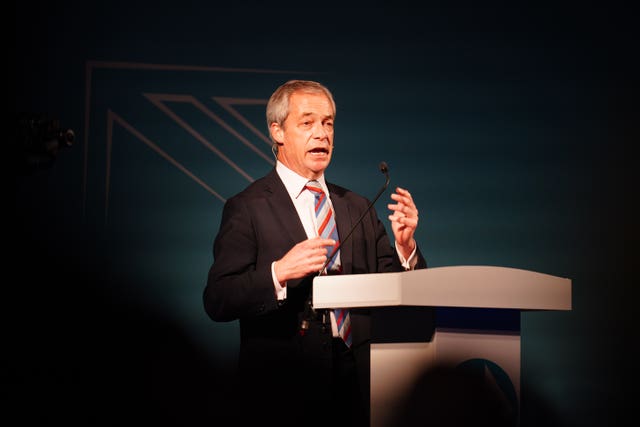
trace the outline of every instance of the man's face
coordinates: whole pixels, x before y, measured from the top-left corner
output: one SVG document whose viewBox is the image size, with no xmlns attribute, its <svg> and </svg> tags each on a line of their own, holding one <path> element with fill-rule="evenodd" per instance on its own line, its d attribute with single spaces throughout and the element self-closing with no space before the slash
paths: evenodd
<svg viewBox="0 0 640 427">
<path fill-rule="evenodd" d="M 289 114 L 281 127 L 276 124 L 271 125 L 272 136 L 280 145 L 278 149 L 278 159 L 286 166 L 300 175 L 310 179 L 317 179 L 328 166 L 330 162 L 333 148 L 334 126 L 334 113 L 330 100 L 323 94 L 295 92 L 289 97 Z"/>
</svg>

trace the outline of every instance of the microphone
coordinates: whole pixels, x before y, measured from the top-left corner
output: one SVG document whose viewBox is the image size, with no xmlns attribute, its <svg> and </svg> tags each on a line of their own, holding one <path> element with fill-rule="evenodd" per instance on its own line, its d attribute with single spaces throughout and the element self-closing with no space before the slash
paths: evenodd
<svg viewBox="0 0 640 427">
<path fill-rule="evenodd" d="M 364 211 L 344 238 L 341 238 L 339 244 L 335 246 L 316 276 L 320 276 L 327 266 L 332 258 L 335 257 L 342 245 L 352 234 L 372 207 L 389 185 L 390 178 L 387 164 L 383 160 L 379 165 L 380 172 L 384 174 L 386 178 L 385 182 L 376 195 Z M 302 318 L 299 334 L 304 335 L 309 326 L 309 322 L 315 315 L 315 311 L 312 306 L 312 288 L 305 304 L 303 319 Z"/>
<path fill-rule="evenodd" d="M 319 271 L 318 275 L 321 275 L 329 263 L 337 253 L 340 248 L 345 241 L 349 238 L 356 228 L 361 222 L 365 216 L 370 210 L 375 203 L 388 186 L 390 179 L 387 163 L 383 161 L 379 165 L 379 169 L 381 173 L 385 174 L 386 178 L 384 185 L 380 189 L 377 194 L 372 201 L 371 201 L 366 209 L 358 219 L 347 235 L 343 238 L 341 238 L 339 244 L 335 246 L 333 250 Z"/>
</svg>

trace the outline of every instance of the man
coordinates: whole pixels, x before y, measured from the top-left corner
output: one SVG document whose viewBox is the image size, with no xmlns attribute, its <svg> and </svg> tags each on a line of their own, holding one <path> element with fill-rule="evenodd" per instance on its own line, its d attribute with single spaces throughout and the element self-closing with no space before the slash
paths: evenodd
<svg viewBox="0 0 640 427">
<path fill-rule="evenodd" d="M 352 309 L 344 317 L 329 310 L 315 313 L 308 305 L 313 278 L 322 272 L 330 274 L 360 274 L 397 271 L 426 267 L 426 263 L 417 246 L 414 235 L 418 222 L 418 211 L 409 192 L 399 187 L 390 197 L 396 202 L 388 205 L 395 244 L 395 251 L 374 209 L 370 209 L 348 239 L 339 245 L 339 236 L 347 236 L 369 205 L 368 199 L 325 181 L 324 172 L 331 161 L 334 139 L 335 102 L 329 90 L 318 82 L 294 80 L 284 84 L 273 93 L 267 105 L 267 123 L 277 159 L 276 167 L 269 173 L 226 202 L 219 231 L 214 243 L 214 262 L 210 269 L 204 299 L 205 310 L 214 321 L 240 320 L 240 369 L 244 396 L 259 418 L 272 417 L 277 424 L 322 424 L 341 416 L 346 425 L 368 425 L 370 325 L 368 310 Z M 320 210 L 328 210 L 327 218 L 336 223 L 338 236 L 324 236 L 318 215 Z M 338 326 L 345 319 L 350 319 L 351 329 Z M 339 249 L 331 260 L 326 260 L 335 248 Z M 346 329 L 350 333 L 347 339 L 339 334 Z"/>
</svg>

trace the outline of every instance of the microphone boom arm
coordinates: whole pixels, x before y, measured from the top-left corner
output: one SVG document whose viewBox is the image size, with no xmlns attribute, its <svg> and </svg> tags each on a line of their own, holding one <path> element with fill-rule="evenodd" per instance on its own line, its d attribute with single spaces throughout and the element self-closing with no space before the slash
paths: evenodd
<svg viewBox="0 0 640 427">
<path fill-rule="evenodd" d="M 351 235 L 354 231 L 356 227 L 360 224 L 364 217 L 370 210 L 375 203 L 388 186 L 390 179 L 387 165 L 384 161 L 379 164 L 379 171 L 385 174 L 386 178 L 385 184 L 380 189 L 374 198 L 369 204 L 365 210 L 355 223 L 353 227 L 345 237 L 341 239 L 338 245 L 336 245 L 318 273 L 319 277 L 327 266 L 330 261 L 336 254 L 342 245 Z M 305 303 L 303 317 L 300 325 L 299 334 L 304 335 L 308 329 L 310 321 L 316 316 L 316 312 L 312 305 L 312 288 Z"/>
<path fill-rule="evenodd" d="M 381 162 L 379 166 L 380 171 L 385 174 L 386 178 L 385 183 L 380 189 L 374 198 L 369 204 L 365 210 L 355 223 L 356 225 L 349 232 L 345 237 L 340 239 L 340 243 L 336 246 L 334 248 L 323 265 L 319 272 L 320 275 L 325 269 L 330 261 L 336 254 L 342 245 L 351 235 L 354 231 L 356 227 L 362 220 L 379 198 L 382 194 L 387 188 L 390 182 L 390 178 L 387 165 L 385 162 Z"/>
</svg>

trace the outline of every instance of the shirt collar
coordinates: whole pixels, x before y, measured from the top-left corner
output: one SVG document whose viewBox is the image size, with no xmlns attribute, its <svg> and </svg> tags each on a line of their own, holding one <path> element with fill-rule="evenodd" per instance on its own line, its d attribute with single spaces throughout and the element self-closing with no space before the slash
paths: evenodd
<svg viewBox="0 0 640 427">
<path fill-rule="evenodd" d="M 287 167 L 279 161 L 276 162 L 276 171 L 283 182 L 289 194 L 292 199 L 297 199 L 304 190 L 306 185 L 309 181 L 309 179 L 301 176 Z M 325 182 L 324 174 L 315 181 L 318 181 L 327 195 L 328 193 L 328 189 Z"/>
</svg>

